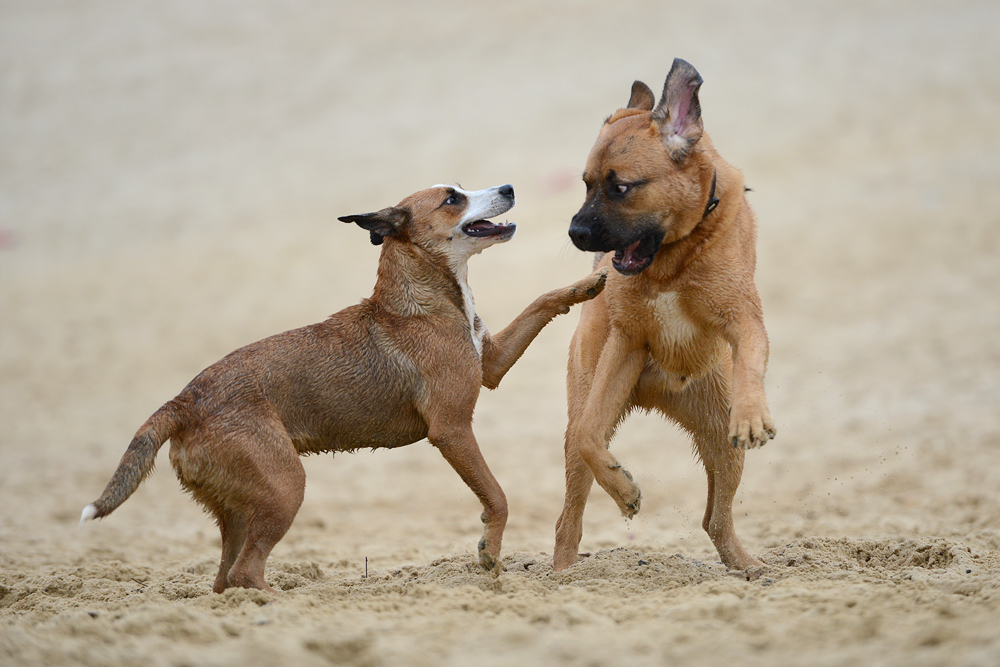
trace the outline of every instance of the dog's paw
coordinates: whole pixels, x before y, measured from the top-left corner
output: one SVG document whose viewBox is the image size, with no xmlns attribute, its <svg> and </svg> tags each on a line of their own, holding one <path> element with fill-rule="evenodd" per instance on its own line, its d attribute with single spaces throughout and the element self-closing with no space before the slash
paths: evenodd
<svg viewBox="0 0 1000 667">
<path fill-rule="evenodd" d="M 590 298 L 594 298 L 602 292 L 606 284 L 608 273 L 607 267 L 602 267 L 593 273 L 585 280 L 592 281 L 592 284 L 586 288 L 586 295 Z"/>
<path fill-rule="evenodd" d="M 602 267 L 587 277 L 566 288 L 566 300 L 560 309 L 562 314 L 568 313 L 572 305 L 590 300 L 599 295 L 603 290 L 606 284 L 608 272 L 607 267 Z"/>
<path fill-rule="evenodd" d="M 496 576 L 500 574 L 502 567 L 498 558 L 495 558 L 489 554 L 486 548 L 486 541 L 484 537 L 478 544 L 478 554 L 480 565 L 488 572 Z"/>
<path fill-rule="evenodd" d="M 616 503 L 625 518 L 630 519 L 640 510 L 641 502 L 641 490 L 633 480 L 632 475 L 619 464 L 615 463 L 608 468 L 607 475 L 595 476 L 600 484 Z"/>
<path fill-rule="evenodd" d="M 765 576 L 768 572 L 767 567 L 755 558 L 756 564 L 751 564 L 739 569 L 734 569 L 730 568 L 727 573 L 730 576 L 747 581 L 756 581 Z"/>
<path fill-rule="evenodd" d="M 776 438 L 776 429 L 766 406 L 755 409 L 744 409 L 738 410 L 734 408 L 731 415 L 728 438 L 733 447 L 748 450 L 765 445 L 768 440 Z"/>
</svg>

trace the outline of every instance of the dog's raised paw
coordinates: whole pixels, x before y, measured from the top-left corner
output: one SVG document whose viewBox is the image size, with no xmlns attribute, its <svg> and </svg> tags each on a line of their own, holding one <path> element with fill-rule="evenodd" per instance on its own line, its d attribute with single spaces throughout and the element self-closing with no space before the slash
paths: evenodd
<svg viewBox="0 0 1000 667">
<path fill-rule="evenodd" d="M 602 292 L 606 284 L 608 272 L 606 267 L 601 269 L 597 273 L 597 279 L 593 286 L 587 289 L 587 295 L 591 297 L 595 297 Z"/>
<path fill-rule="evenodd" d="M 641 491 L 638 486 L 633 480 L 631 473 L 616 462 L 608 468 L 614 476 L 612 478 L 598 479 L 599 483 L 615 501 L 624 517 L 631 519 L 639 511 L 641 504 Z"/>
<path fill-rule="evenodd" d="M 627 502 L 625 507 L 622 511 L 623 516 L 627 519 L 631 519 L 639 512 L 641 504 L 641 489 L 640 491 L 636 485 L 636 494 L 633 501 Z"/>
<path fill-rule="evenodd" d="M 606 284 L 607 278 L 607 268 L 602 268 L 576 283 L 569 288 L 568 293 L 573 303 L 577 303 L 595 298 L 602 292 Z"/>
<path fill-rule="evenodd" d="M 759 411 L 737 410 L 730 409 L 730 423 L 728 438 L 733 447 L 747 450 L 761 447 L 776 436 L 776 430 L 766 407 Z"/>
</svg>

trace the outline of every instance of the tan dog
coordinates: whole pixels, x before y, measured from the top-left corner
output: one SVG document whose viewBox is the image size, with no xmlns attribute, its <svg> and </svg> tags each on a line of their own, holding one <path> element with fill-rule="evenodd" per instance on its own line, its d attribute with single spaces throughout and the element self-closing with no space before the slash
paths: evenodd
<svg viewBox="0 0 1000 667">
<path fill-rule="evenodd" d="M 219 592 L 231 586 L 270 589 L 264 579 L 265 561 L 293 521 L 304 495 L 305 477 L 300 454 L 407 445 L 427 437 L 483 503 L 485 530 L 478 547 L 482 567 L 496 572 L 507 513 L 506 497 L 481 456 L 472 428 L 472 418 L 481 385 L 494 389 L 542 328 L 557 314 L 569 312 L 570 305 L 593 298 L 603 289 L 606 273 L 597 272 L 571 286 L 541 295 L 504 330 L 492 337 L 476 314 L 466 278 L 468 258 L 490 246 L 511 239 L 516 226 L 486 220 L 512 208 L 515 199 L 510 185 L 473 192 L 440 185 L 407 197 L 399 205 L 374 213 L 340 218 L 369 230 L 373 243 L 383 244 L 373 296 L 321 322 L 271 337 L 237 350 L 202 372 L 175 398 L 164 405 L 138 430 L 101 498 L 85 508 L 80 522 L 106 516 L 126 500 L 152 469 L 158 448 L 171 438 L 170 460 L 184 488 L 216 518 L 222 534 L 222 559 L 213 590 Z"/>
<path fill-rule="evenodd" d="M 556 527 L 554 567 L 557 571 L 577 562 L 585 504 L 595 477 L 628 518 L 639 510 L 641 493 L 632 477 L 607 449 L 617 425 L 634 409 L 657 410 L 689 431 L 708 476 L 708 501 L 703 524 L 728 569 L 749 570 L 762 565 L 742 547 L 733 527 L 732 504 L 742 474 L 745 450 L 765 443 L 776 434 L 766 403 L 763 382 L 769 349 L 755 279 L 755 219 L 747 201 L 742 174 L 719 156 L 703 129 L 698 98 L 701 77 L 691 65 L 678 59 L 670 70 L 659 105 L 645 83 L 634 82 L 629 104 L 608 118 L 588 158 L 584 175 L 588 195 L 582 208 L 572 220 L 569 235 L 579 249 L 598 252 L 597 266 L 614 268 L 602 296 L 585 306 L 571 345 L 568 375 L 568 426 L 565 446 L 567 487 L 564 507 Z"/>
</svg>

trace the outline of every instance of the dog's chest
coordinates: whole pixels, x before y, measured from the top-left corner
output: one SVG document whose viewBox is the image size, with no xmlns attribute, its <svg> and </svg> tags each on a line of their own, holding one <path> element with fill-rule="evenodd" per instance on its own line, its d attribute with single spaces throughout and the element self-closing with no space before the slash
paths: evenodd
<svg viewBox="0 0 1000 667">
<path fill-rule="evenodd" d="M 456 271 L 456 277 L 461 290 L 463 301 L 465 314 L 468 319 L 472 342 L 478 356 L 482 357 L 483 340 L 487 332 L 487 328 L 481 319 L 476 315 L 475 308 L 475 304 L 472 293 L 467 281 L 467 276 L 465 271 Z"/>
<path fill-rule="evenodd" d="M 679 295 L 675 292 L 665 292 L 648 301 L 650 323 L 653 324 L 647 332 L 647 342 L 652 358 L 666 371 L 685 376 L 700 376 L 713 362 L 716 352 L 714 343 L 687 315 L 681 305 Z"/>
<path fill-rule="evenodd" d="M 663 292 L 650 301 L 651 314 L 656 326 L 654 337 L 658 339 L 661 344 L 671 347 L 688 345 L 698 335 L 698 329 L 682 310 L 677 292 Z"/>
</svg>

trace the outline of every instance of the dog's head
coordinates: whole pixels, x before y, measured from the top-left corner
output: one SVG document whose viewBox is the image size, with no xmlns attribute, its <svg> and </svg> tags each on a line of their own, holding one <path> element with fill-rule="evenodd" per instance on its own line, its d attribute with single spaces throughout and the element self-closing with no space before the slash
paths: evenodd
<svg viewBox="0 0 1000 667">
<path fill-rule="evenodd" d="M 506 185 L 475 191 L 467 191 L 457 186 L 437 185 L 406 197 L 397 205 L 372 213 L 339 217 L 342 222 L 352 222 L 369 231 L 372 243 L 377 245 L 387 238 L 409 242 L 446 259 L 450 265 L 459 265 L 491 245 L 511 240 L 517 228 L 513 223 L 497 223 L 489 219 L 511 210 L 515 202 L 513 186 Z"/>
<path fill-rule="evenodd" d="M 634 82 L 628 105 L 607 119 L 588 157 L 583 177 L 587 190 L 585 203 L 572 220 L 568 235 L 579 249 L 587 251 L 614 252 L 613 266 L 623 275 L 635 275 L 647 268 L 662 245 L 687 235 L 700 221 L 708 199 L 713 174 L 710 160 L 697 148 L 703 132 L 698 92 L 703 79 L 689 63 L 676 58 L 665 82 L 662 96 L 658 106 L 651 90 L 641 81 Z"/>
</svg>

